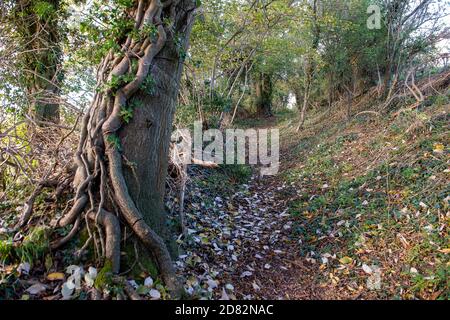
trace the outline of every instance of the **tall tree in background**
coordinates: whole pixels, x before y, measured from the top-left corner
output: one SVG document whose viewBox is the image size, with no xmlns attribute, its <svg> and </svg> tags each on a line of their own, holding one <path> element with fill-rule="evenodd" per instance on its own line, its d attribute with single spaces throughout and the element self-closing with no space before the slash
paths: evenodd
<svg viewBox="0 0 450 320">
<path fill-rule="evenodd" d="M 253 81 L 254 87 L 254 98 L 255 108 L 258 115 L 265 116 L 272 116 L 272 108 L 273 88 L 273 84 L 272 75 L 266 72 L 257 72 Z"/>
<path fill-rule="evenodd" d="M 12 9 L 12 20 L 21 43 L 22 52 L 19 52 L 18 59 L 20 65 L 23 70 L 23 76 L 22 80 L 29 100 L 29 106 L 28 114 L 39 124 L 45 124 L 45 122 L 59 122 L 60 115 L 59 106 L 59 95 L 60 91 L 59 86 L 61 82 L 62 75 L 61 66 L 62 58 L 60 42 L 61 38 L 58 22 L 61 17 L 60 14 L 61 5 L 60 0 L 18 0 Z"/>
</svg>

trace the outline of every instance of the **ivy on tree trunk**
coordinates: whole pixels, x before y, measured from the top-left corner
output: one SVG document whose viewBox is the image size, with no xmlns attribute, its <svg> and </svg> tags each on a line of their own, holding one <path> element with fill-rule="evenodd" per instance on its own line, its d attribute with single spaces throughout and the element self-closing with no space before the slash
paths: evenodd
<svg viewBox="0 0 450 320">
<path fill-rule="evenodd" d="M 74 223 L 83 216 L 91 223 L 99 224 L 105 233 L 105 245 L 104 252 L 106 260 L 111 262 L 113 272 L 117 273 L 120 269 L 120 251 L 121 229 L 118 225 L 120 220 L 138 238 L 154 259 L 165 283 L 171 290 L 176 290 L 177 283 L 171 258 L 166 242 L 171 238 L 165 227 L 166 217 L 163 206 L 163 199 L 168 160 L 168 153 L 172 124 L 181 72 L 196 7 L 196 2 L 189 0 L 139 0 L 126 9 L 126 15 L 133 19 L 134 28 L 126 38 L 116 40 L 119 50 L 111 49 L 99 66 L 97 84 L 98 91 L 90 108 L 83 119 L 81 136 L 75 159 L 77 169 L 74 181 L 76 192 L 73 206 L 59 221 L 59 226 L 63 227 Z"/>
<path fill-rule="evenodd" d="M 60 44 L 61 39 L 60 34 L 60 27 L 58 23 L 60 19 L 60 0 L 47 0 L 43 1 L 27 0 L 20 0 L 15 5 L 13 16 L 20 38 L 23 43 L 23 52 L 18 55 L 21 62 L 21 66 L 24 72 L 22 81 L 25 87 L 29 102 L 29 109 L 28 114 L 40 125 L 50 122 L 56 123 L 60 120 L 59 99 L 60 90 L 59 88 L 62 78 L 61 66 L 62 56 Z"/>
</svg>

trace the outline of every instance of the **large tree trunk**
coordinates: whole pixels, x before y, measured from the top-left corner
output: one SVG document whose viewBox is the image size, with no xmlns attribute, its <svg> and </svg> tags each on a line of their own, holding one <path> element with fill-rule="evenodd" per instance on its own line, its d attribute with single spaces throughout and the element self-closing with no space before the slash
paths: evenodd
<svg viewBox="0 0 450 320">
<path fill-rule="evenodd" d="M 60 5 L 60 0 L 47 0 L 43 1 L 27 0 L 21 0 L 16 3 L 15 18 L 17 25 L 17 29 L 20 35 L 24 45 L 24 50 L 19 57 L 25 70 L 24 83 L 30 103 L 29 113 L 30 117 L 36 121 L 38 125 L 44 125 L 48 122 L 58 123 L 60 118 L 59 107 L 59 86 L 62 74 L 61 71 L 61 59 L 60 36 L 58 20 Z"/>
<path fill-rule="evenodd" d="M 123 156 L 133 164 L 142 164 L 134 166 L 124 166 L 124 173 L 130 194 L 140 212 L 143 214 L 144 220 L 155 232 L 159 234 L 169 243 L 173 240 L 166 227 L 166 217 L 163 200 L 165 192 L 165 182 L 167 170 L 170 138 L 172 131 L 173 116 L 175 111 L 178 86 L 183 65 L 178 60 L 177 53 L 174 47 L 166 44 L 155 59 L 150 71 L 156 83 L 155 95 L 150 95 L 139 91 L 133 99 L 143 106 L 135 109 L 133 120 L 120 131 L 119 136 L 122 144 Z M 166 57 L 159 60 L 158 57 Z"/>
<path fill-rule="evenodd" d="M 139 239 L 143 245 L 152 255 L 166 284 L 173 290 L 177 286 L 171 258 L 165 240 L 169 239 L 165 229 L 166 217 L 163 206 L 164 188 L 168 162 L 168 150 L 183 60 L 187 47 L 195 9 L 195 2 L 191 0 L 169 0 L 162 4 L 159 0 L 141 0 L 126 12 L 135 21 L 135 28 L 142 31 L 153 27 L 158 34 L 151 39 L 147 31 L 145 38 L 136 40 L 130 36 L 118 43 L 126 55 L 111 51 L 103 60 L 99 68 L 98 86 L 105 89 L 97 93 L 90 109 L 84 118 L 80 143 L 76 156 L 77 172 L 73 183 L 77 190 L 74 206 L 59 222 L 60 227 L 72 224 L 84 214 L 104 226 L 106 239 L 105 258 L 112 263 L 113 271 L 118 272 L 120 268 L 120 230 L 117 226 L 116 213 Z M 108 87 L 112 78 L 119 79 L 119 86 Z"/>
<path fill-rule="evenodd" d="M 263 116 L 272 116 L 272 107 L 273 89 L 273 85 L 272 80 L 270 75 L 266 73 L 258 73 L 254 82 L 254 101 L 256 109 L 257 114 Z"/>
</svg>

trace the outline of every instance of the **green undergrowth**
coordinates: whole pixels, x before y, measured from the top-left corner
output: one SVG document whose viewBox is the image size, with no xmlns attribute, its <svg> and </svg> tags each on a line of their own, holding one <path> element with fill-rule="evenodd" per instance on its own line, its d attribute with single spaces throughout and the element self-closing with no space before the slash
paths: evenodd
<svg viewBox="0 0 450 320">
<path fill-rule="evenodd" d="M 39 260 L 41 260 L 49 249 L 49 229 L 45 227 L 36 226 L 38 227 L 31 228 L 25 236 L 22 241 L 14 243 L 12 238 L 8 237 L 3 237 L 0 241 L 0 262 L 4 264 L 16 262 L 26 262 L 32 264 Z"/>
<path fill-rule="evenodd" d="M 202 188 L 206 189 L 213 194 L 217 193 L 219 194 L 228 195 L 234 192 L 236 188 L 236 185 L 246 184 L 250 178 L 252 174 L 252 170 L 251 166 L 247 165 L 220 165 L 218 169 L 209 170 L 203 175 L 198 177 L 194 177 L 195 184 Z"/>
<path fill-rule="evenodd" d="M 21 241 L 13 241 L 12 236 L 0 235 L 0 270 L 8 272 L 0 272 L 0 299 L 10 299 L 17 298 L 17 291 L 21 286 L 19 279 L 19 272 L 16 267 L 21 264 L 27 263 L 32 267 L 37 265 L 44 264 L 45 257 L 48 256 L 49 248 L 49 229 L 45 227 L 37 226 L 29 229 Z"/>
<path fill-rule="evenodd" d="M 329 263 L 334 268 L 340 266 L 339 258 L 350 257 L 356 267 L 365 264 L 381 265 L 385 278 L 395 279 L 396 287 L 387 282 L 376 294 L 381 297 L 448 299 L 450 263 L 448 258 L 450 238 L 448 234 L 449 220 L 448 216 L 450 188 L 448 182 L 449 173 L 448 114 L 436 105 L 426 110 L 402 114 L 392 121 L 383 123 L 385 131 L 380 130 L 359 154 L 365 157 L 375 157 L 379 155 L 375 151 L 385 152 L 373 169 L 345 178 L 344 172 L 353 173 L 352 161 L 343 163 L 337 160 L 340 154 L 348 148 L 350 142 L 358 142 L 361 136 L 355 133 L 335 135 L 324 130 L 320 136 L 328 138 L 317 144 L 317 138 L 304 138 L 298 145 L 306 159 L 299 159 L 299 166 L 283 173 L 282 177 L 286 182 L 300 185 L 304 191 L 290 206 L 290 212 L 295 220 L 292 237 L 302 240 L 300 255 L 314 258 L 320 261 L 323 254 L 336 254 L 336 259 Z M 356 268 L 339 277 L 364 285 Z M 352 130 L 358 133 L 358 124 L 348 123 Z"/>
</svg>

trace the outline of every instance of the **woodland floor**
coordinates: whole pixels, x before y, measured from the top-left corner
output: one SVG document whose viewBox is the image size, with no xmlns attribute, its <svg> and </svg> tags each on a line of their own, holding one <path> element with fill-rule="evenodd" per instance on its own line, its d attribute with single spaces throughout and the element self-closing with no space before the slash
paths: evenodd
<svg viewBox="0 0 450 320">
<path fill-rule="evenodd" d="M 257 172 L 252 174 L 247 183 L 231 185 L 233 189 L 240 190 L 227 197 L 221 197 L 221 191 L 217 195 L 203 194 L 201 190 L 196 188 L 192 191 L 194 201 L 190 203 L 191 212 L 188 216 L 189 234 L 186 246 L 191 248 L 178 263 L 183 274 L 192 272 L 197 275 L 188 280 L 188 285 L 200 285 L 202 280 L 207 283 L 199 293 L 200 296 L 228 299 L 347 299 L 358 298 L 359 293 L 352 295 L 345 292 L 340 292 L 332 285 L 320 281 L 321 273 L 313 259 L 298 256 L 302 249 L 302 241 L 292 233 L 296 222 L 290 213 L 291 204 L 309 191 L 302 192 L 303 184 L 286 183 L 279 176 L 261 178 Z M 234 289 L 228 290 L 226 284 L 231 284 Z M 205 198 L 209 198 L 211 202 L 205 204 Z"/>
<path fill-rule="evenodd" d="M 440 146 L 448 144 L 448 127 L 449 105 L 422 111 L 428 115 L 423 122 L 417 122 L 418 114 L 382 119 L 363 118 L 347 122 L 342 115 L 317 114 L 311 118 L 303 133 L 293 134 L 290 114 L 252 124 L 261 127 L 278 127 L 281 131 L 281 168 L 278 175 L 260 178 L 255 167 L 247 182 L 238 181 L 248 168 L 240 168 L 241 172 L 229 172 L 224 168 L 222 173 L 200 169 L 194 172 L 187 197 L 188 238 L 180 242 L 187 250 L 178 262 L 180 273 L 188 276 L 187 287 L 194 298 L 251 299 L 445 299 L 449 296 L 448 224 L 448 155 Z"/>
</svg>

